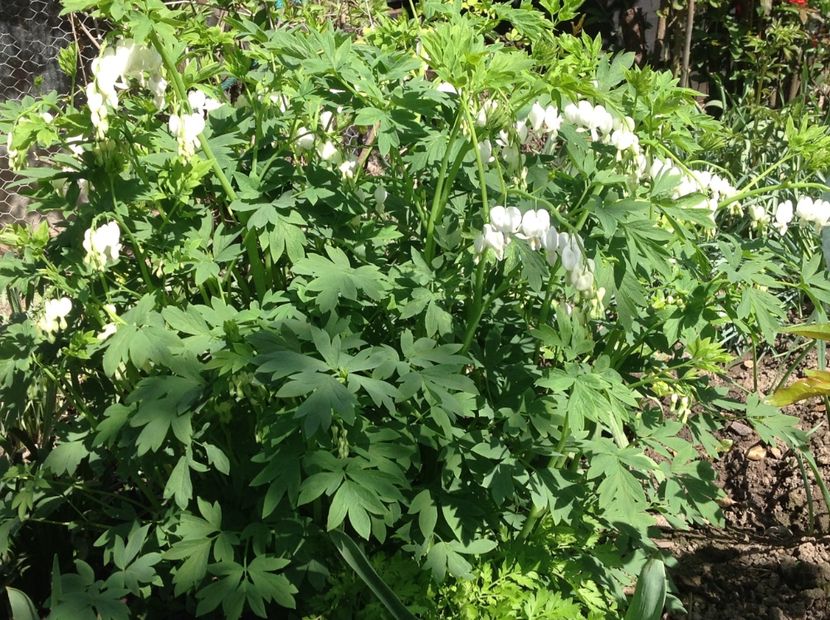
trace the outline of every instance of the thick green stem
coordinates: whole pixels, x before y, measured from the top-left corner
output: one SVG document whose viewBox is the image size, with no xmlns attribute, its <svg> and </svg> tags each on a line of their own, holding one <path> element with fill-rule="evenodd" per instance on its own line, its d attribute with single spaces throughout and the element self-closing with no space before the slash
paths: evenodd
<svg viewBox="0 0 830 620">
<path fill-rule="evenodd" d="M 567 414 L 562 425 L 561 434 L 556 449 L 556 453 L 551 456 L 545 469 L 555 468 L 558 469 L 562 467 L 566 460 L 566 456 L 563 451 L 569 435 L 569 424 Z M 547 512 L 547 508 L 534 506 L 531 511 L 518 537 L 518 541 L 524 541 L 533 531 L 540 518 Z"/>
<path fill-rule="evenodd" d="M 434 258 L 435 244 L 435 228 L 436 224 L 439 219 L 444 207 L 442 200 L 449 162 L 450 155 L 461 123 L 461 111 L 459 111 L 451 130 L 446 149 L 441 165 L 429 217 L 427 222 L 425 256 L 427 264 L 431 264 L 432 259 Z"/>
<path fill-rule="evenodd" d="M 163 63 L 175 89 L 179 102 L 186 112 L 191 113 L 192 111 L 188 100 L 186 87 L 178 70 L 166 47 L 154 32 L 150 32 L 150 40 L 162 58 Z M 267 282 L 264 268 L 259 252 L 259 248 L 256 238 L 249 229 L 244 238 L 244 243 L 249 260 L 256 290 L 261 299 L 267 293 Z M 210 161 L 212 169 L 224 192 L 229 202 L 236 201 L 238 197 L 229 180 L 218 161 L 205 135 L 203 133 L 199 135 L 199 141 L 206 158 Z"/>
<path fill-rule="evenodd" d="M 471 344 L 478 326 L 483 315 L 486 305 L 483 298 L 483 289 L 485 261 L 483 256 L 477 267 L 473 295 L 473 304 L 469 313 L 462 350 L 466 352 Z M 462 99 L 461 106 L 470 134 L 477 165 L 483 210 L 483 217 L 485 221 L 489 220 L 489 213 L 484 166 L 478 146 L 478 142 L 475 131 L 475 124 L 466 102 Z"/>
<path fill-rule="evenodd" d="M 815 519 L 814 514 L 814 501 L 812 491 L 811 484 L 804 465 L 804 460 L 801 454 L 797 449 L 794 452 L 805 489 L 808 511 L 808 533 L 812 535 L 814 528 Z"/>
<path fill-rule="evenodd" d="M 483 298 L 483 289 L 485 261 L 483 256 L 476 269 L 473 297 L 473 304 L 469 312 L 468 320 L 463 341 L 462 352 L 468 351 L 474 337 L 475 333 L 484 311 L 485 306 Z"/>
<path fill-rule="evenodd" d="M 775 163 L 771 165 L 754 177 L 746 184 L 742 188 L 742 190 L 749 190 L 754 186 L 773 172 L 785 163 L 794 157 L 794 154 L 790 153 Z"/>
<path fill-rule="evenodd" d="M 742 191 L 735 195 L 720 202 L 718 206 L 720 208 L 747 198 L 786 189 L 818 189 L 825 192 L 830 191 L 830 186 L 821 183 L 807 182 L 798 182 L 792 183 L 788 182 L 784 182 L 779 184 L 767 186 L 758 189 Z"/>
<path fill-rule="evenodd" d="M 803 455 L 812 472 L 817 484 L 819 487 L 826 507 L 830 508 L 830 493 L 814 460 L 810 454 L 803 454 Z"/>
</svg>

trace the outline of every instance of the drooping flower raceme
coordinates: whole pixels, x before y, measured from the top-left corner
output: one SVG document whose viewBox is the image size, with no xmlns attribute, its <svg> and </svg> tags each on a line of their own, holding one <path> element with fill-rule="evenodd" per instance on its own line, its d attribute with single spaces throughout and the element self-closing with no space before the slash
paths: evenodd
<svg viewBox="0 0 830 620">
<path fill-rule="evenodd" d="M 696 193 L 704 194 L 700 203 L 690 208 L 708 208 L 713 217 L 721 202 L 736 195 L 738 190 L 726 179 L 715 173 L 704 170 L 691 170 L 687 173 L 683 171 L 671 161 L 654 158 L 648 170 L 648 176 L 653 180 L 665 175 L 678 177 L 679 182 L 674 188 L 672 194 L 673 198 L 678 199 Z M 741 207 L 739 202 L 731 202 L 728 209 L 734 214 L 739 214 Z"/>
<path fill-rule="evenodd" d="M 59 330 L 68 328 L 66 318 L 71 311 L 72 307 L 72 303 L 70 299 L 66 297 L 48 300 L 45 302 L 43 314 L 37 323 L 37 327 L 48 336 L 50 337 L 57 333 Z"/>
<path fill-rule="evenodd" d="M 120 239 L 120 230 L 116 222 L 110 222 L 94 229 L 91 228 L 85 231 L 83 246 L 87 253 L 84 259 L 84 263 L 95 269 L 102 270 L 118 261 L 121 246 Z"/>
<path fill-rule="evenodd" d="M 494 206 L 490 211 L 490 219 L 474 242 L 475 259 L 477 263 L 488 249 L 492 249 L 498 261 L 503 260 L 506 248 L 513 238 L 525 241 L 532 250 L 544 249 L 549 264 L 553 266 L 559 261 L 567 273 L 569 283 L 580 293 L 587 296 L 593 291 L 595 266 L 593 260 L 587 259 L 584 255 L 579 237 L 572 233 L 559 233 L 551 224 L 549 212 L 543 209 L 529 210 L 522 214 L 517 207 Z"/>
<path fill-rule="evenodd" d="M 115 111 L 119 105 L 118 90 L 128 89 L 130 79 L 136 79 L 141 87 L 148 88 L 153 92 L 155 103 L 161 108 L 164 104 L 164 95 L 167 83 L 161 72 L 162 60 L 160 56 L 154 49 L 136 43 L 130 39 L 124 39 L 109 47 L 105 48 L 91 64 L 93 79 L 86 87 L 87 102 L 89 107 L 91 120 L 96 129 L 96 134 L 99 139 L 105 138 L 109 126 L 108 119 L 110 108 Z"/>
</svg>

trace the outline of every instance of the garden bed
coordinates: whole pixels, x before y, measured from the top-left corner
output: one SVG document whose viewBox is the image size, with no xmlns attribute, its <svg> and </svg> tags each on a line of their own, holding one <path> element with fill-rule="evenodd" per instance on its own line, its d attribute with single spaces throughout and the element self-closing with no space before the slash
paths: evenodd
<svg viewBox="0 0 830 620">
<path fill-rule="evenodd" d="M 819 487 L 813 482 L 810 491 L 814 507 L 814 529 L 810 533 L 808 499 L 797 460 L 784 446 L 763 446 L 754 430 L 739 422 L 735 422 L 719 435 L 733 444 L 714 465 L 721 485 L 728 498 L 724 505 L 725 529 L 672 532 L 661 542 L 678 561 L 672 573 L 690 620 L 749 618 L 783 620 L 830 618 L 830 514 L 822 499 Z M 818 429 L 811 436 L 810 446 L 825 481 L 830 477 L 830 437 L 824 405 L 817 399 L 810 399 L 784 409 L 785 413 L 799 417 L 802 430 Z M 768 356 L 759 363 L 758 387 L 767 394 L 786 370 L 792 358 Z M 752 361 L 748 359 L 733 366 L 730 372 L 731 380 L 749 390 L 753 388 Z M 812 352 L 802 364 L 802 368 L 816 368 L 816 355 Z M 778 346 L 782 352 L 792 348 L 792 342 Z"/>
</svg>

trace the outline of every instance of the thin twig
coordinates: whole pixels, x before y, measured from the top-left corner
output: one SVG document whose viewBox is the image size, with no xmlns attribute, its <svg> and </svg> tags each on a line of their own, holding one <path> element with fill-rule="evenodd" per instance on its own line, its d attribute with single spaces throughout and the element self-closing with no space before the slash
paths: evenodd
<svg viewBox="0 0 830 620">
<path fill-rule="evenodd" d="M 100 50 L 101 46 L 97 39 L 89 30 L 81 20 L 78 20 L 78 26 L 82 29 L 89 39 L 90 41 L 97 50 Z"/>
</svg>

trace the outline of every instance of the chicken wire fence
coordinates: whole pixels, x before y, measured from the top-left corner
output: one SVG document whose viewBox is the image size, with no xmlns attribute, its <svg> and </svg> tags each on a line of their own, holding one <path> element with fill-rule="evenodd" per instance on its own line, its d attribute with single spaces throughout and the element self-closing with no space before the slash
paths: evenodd
<svg viewBox="0 0 830 620">
<path fill-rule="evenodd" d="M 103 31 L 99 23 L 89 18 L 80 18 L 76 15 L 60 15 L 61 5 L 59 0 L 0 0 L 0 100 L 19 99 L 27 95 L 35 96 L 54 90 L 65 94 L 71 86 L 69 80 L 60 70 L 57 61 L 60 50 L 74 43 L 79 47 L 79 79 L 83 79 L 89 60 L 96 55 L 98 44 L 102 37 Z M 10 169 L 6 151 L 5 135 L 0 142 L 0 224 L 26 220 L 26 200 L 8 186 L 16 179 Z"/>
</svg>

